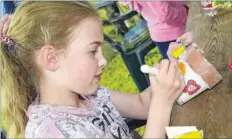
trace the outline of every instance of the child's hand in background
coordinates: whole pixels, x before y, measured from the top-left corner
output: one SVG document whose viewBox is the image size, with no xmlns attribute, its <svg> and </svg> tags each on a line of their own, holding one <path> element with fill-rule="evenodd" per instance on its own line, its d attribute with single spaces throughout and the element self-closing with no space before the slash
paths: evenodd
<svg viewBox="0 0 232 139">
<path fill-rule="evenodd" d="M 1 27 L 1 36 L 6 36 L 9 26 L 11 21 L 12 15 L 10 15 L 6 14 L 1 20 L 0 29 Z"/>
<path fill-rule="evenodd" d="M 170 61 L 171 60 L 175 60 L 175 59 L 172 55 L 173 51 L 179 47 L 179 44 L 176 42 L 171 42 L 169 45 L 168 52 L 167 50 L 167 55 Z"/>
<path fill-rule="evenodd" d="M 191 44 L 193 41 L 193 36 L 192 32 L 187 32 L 185 33 L 178 38 L 177 38 L 176 42 L 183 41 L 188 44 Z"/>
<path fill-rule="evenodd" d="M 154 75 L 149 75 L 150 83 L 151 85 L 152 97 L 153 95 L 152 100 L 156 101 L 156 104 L 159 103 L 159 105 L 163 106 L 164 105 L 169 107 L 172 106 L 182 93 L 182 92 L 184 88 L 185 84 L 183 76 L 181 75 L 177 68 L 177 63 L 176 61 L 162 60 L 160 64 L 155 66 L 160 70 L 156 76 Z"/>
<path fill-rule="evenodd" d="M 191 47 L 197 50 L 203 54 L 205 52 L 200 48 L 199 48 L 197 44 L 193 42 L 193 34 L 190 32 L 186 32 L 186 33 L 180 36 L 176 41 L 176 42 L 174 42 L 170 43 L 169 48 L 167 52 L 168 58 L 171 60 L 175 59 L 172 57 L 172 55 L 173 51 L 179 47 L 178 43 L 176 43 L 182 41 L 183 41 L 185 45 L 186 46 Z"/>
<path fill-rule="evenodd" d="M 193 34 L 191 32 L 187 32 L 185 33 L 178 38 L 177 38 L 176 42 L 174 42 L 170 43 L 169 48 L 167 52 L 168 58 L 171 60 L 175 59 L 172 57 L 172 52 L 179 47 L 179 46 L 177 42 L 179 42 L 184 41 L 185 45 L 192 45 L 193 39 Z"/>
</svg>

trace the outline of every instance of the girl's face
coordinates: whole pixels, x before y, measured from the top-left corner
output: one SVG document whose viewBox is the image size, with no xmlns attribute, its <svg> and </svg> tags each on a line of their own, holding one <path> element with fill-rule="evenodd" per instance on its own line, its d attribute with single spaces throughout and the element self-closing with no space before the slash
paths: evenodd
<svg viewBox="0 0 232 139">
<path fill-rule="evenodd" d="M 87 18 L 78 25 L 74 31 L 72 41 L 70 47 L 68 47 L 67 51 L 64 55 L 60 60 L 60 64 L 59 71 L 62 77 L 61 78 L 65 86 L 68 90 L 76 93 L 85 95 L 89 95 L 93 94 L 97 87 L 102 73 L 102 69 L 107 63 L 107 62 L 102 53 L 103 36 L 103 32 L 102 25 L 100 20 L 96 18 Z"/>
</svg>

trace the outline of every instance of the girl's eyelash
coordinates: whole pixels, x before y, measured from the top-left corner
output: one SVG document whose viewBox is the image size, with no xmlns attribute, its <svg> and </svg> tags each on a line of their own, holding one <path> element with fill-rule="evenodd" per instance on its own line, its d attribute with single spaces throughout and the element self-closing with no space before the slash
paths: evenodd
<svg viewBox="0 0 232 139">
<path fill-rule="evenodd" d="M 95 50 L 91 51 L 91 53 L 95 54 L 97 51 L 98 50 Z"/>
</svg>

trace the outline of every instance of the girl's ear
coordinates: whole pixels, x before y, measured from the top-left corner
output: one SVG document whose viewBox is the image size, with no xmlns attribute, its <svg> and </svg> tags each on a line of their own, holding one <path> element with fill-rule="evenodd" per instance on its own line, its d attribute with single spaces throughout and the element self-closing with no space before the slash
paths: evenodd
<svg viewBox="0 0 232 139">
<path fill-rule="evenodd" d="M 53 46 L 49 45 L 45 45 L 40 49 L 39 56 L 39 63 L 40 63 L 42 64 L 40 65 L 48 70 L 52 71 L 56 71 L 59 67 L 60 66 L 59 59 L 57 55 L 56 50 Z"/>
</svg>

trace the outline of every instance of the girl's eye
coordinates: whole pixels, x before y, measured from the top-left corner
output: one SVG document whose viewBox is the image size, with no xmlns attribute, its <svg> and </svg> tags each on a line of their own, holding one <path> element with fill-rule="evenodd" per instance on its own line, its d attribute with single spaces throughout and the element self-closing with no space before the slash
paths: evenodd
<svg viewBox="0 0 232 139">
<path fill-rule="evenodd" d="M 97 50 L 95 50 L 93 51 L 90 52 L 95 55 L 97 52 Z"/>
</svg>

